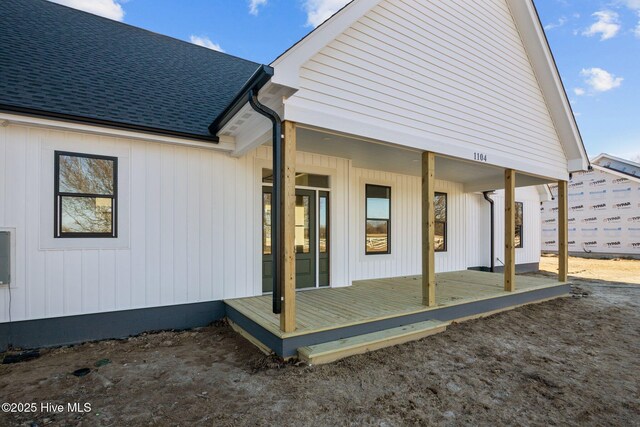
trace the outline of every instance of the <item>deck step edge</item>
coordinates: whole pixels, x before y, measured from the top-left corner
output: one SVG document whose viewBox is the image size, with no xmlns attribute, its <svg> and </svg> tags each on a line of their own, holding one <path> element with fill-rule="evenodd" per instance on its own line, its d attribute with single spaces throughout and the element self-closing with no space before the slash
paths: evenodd
<svg viewBox="0 0 640 427">
<path fill-rule="evenodd" d="M 451 322 L 446 321 L 429 320 L 420 322 L 361 335 L 309 346 L 301 347 L 297 350 L 299 359 L 313 365 L 328 363 L 350 356 L 380 349 L 420 339 L 444 331 Z"/>
</svg>

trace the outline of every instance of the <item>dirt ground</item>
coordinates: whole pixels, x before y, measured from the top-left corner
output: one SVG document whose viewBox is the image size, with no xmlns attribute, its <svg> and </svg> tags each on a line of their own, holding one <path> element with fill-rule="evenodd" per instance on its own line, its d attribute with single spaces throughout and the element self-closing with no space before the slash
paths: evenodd
<svg viewBox="0 0 640 427">
<path fill-rule="evenodd" d="M 620 285 L 615 261 L 605 261 L 613 272 L 614 283 L 576 279 L 572 297 L 527 306 L 484 319 L 451 325 L 446 332 L 422 340 L 350 358 L 325 366 L 282 364 L 261 354 L 223 324 L 186 332 L 167 332 L 48 350 L 38 359 L 10 365 L 0 365 L 0 402 L 37 403 L 36 413 L 0 413 L 0 425 L 83 425 L 88 426 L 209 425 L 213 426 L 260 425 L 376 425 L 385 426 L 408 425 L 640 425 L 640 286 Z M 47 402 L 65 405 L 72 402 L 91 403 L 91 412 L 80 413 L 41 411 L 40 405 Z M 86 366 L 92 371 L 82 378 L 70 373 Z M 107 357 L 111 362 L 98 368 L 93 364 Z M 635 262 L 636 279 L 640 273 L 640 261 Z"/>
<path fill-rule="evenodd" d="M 624 284 L 640 284 L 640 260 L 626 259 L 601 259 L 574 257 L 569 257 L 569 273 L 570 277 L 592 280 L 596 280 L 614 282 L 618 282 Z M 556 255 L 543 255 L 541 259 L 540 270 L 557 274 L 558 270 L 558 259 Z"/>
</svg>

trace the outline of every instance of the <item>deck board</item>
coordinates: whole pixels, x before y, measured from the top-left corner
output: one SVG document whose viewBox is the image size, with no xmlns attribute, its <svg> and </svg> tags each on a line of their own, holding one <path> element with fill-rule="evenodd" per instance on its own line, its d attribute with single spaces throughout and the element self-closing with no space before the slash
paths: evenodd
<svg viewBox="0 0 640 427">
<path fill-rule="evenodd" d="M 426 307 L 422 305 L 421 284 L 421 276 L 411 276 L 354 281 L 352 286 L 340 288 L 328 288 L 298 292 L 296 296 L 297 311 L 296 316 L 297 329 L 293 332 L 285 333 L 280 332 L 279 316 L 271 312 L 271 295 L 226 300 L 225 302 L 275 335 L 284 338 L 301 335 L 404 315 L 491 298 L 514 294 L 503 290 L 503 274 L 481 272 L 468 270 L 455 272 L 440 273 L 436 274 L 436 307 Z M 516 276 L 516 293 L 558 285 L 561 284 L 553 279 Z"/>
</svg>

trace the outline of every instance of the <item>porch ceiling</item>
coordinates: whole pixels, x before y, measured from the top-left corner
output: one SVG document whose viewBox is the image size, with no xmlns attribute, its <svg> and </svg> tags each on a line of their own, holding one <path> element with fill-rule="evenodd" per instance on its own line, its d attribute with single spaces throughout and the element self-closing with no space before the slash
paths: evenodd
<svg viewBox="0 0 640 427">
<path fill-rule="evenodd" d="M 397 145 L 362 139 L 340 134 L 328 133 L 310 128 L 298 128 L 297 135 L 297 149 L 302 151 L 351 159 L 354 167 L 356 167 L 416 176 L 421 176 L 421 151 Z M 495 190 L 504 188 L 504 169 L 485 163 L 471 161 L 436 155 L 436 179 L 462 183 L 467 192 Z M 520 173 L 516 174 L 516 186 L 521 187 L 551 183 L 554 180 Z"/>
</svg>

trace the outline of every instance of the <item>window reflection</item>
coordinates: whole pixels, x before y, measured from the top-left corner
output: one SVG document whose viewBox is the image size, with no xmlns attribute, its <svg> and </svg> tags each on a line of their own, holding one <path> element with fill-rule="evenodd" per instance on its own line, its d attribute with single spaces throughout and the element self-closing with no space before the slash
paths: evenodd
<svg viewBox="0 0 640 427">
<path fill-rule="evenodd" d="M 319 217 L 318 221 L 319 225 L 319 249 L 320 253 L 326 253 L 328 250 L 328 193 L 321 193 L 319 197 Z"/>
<path fill-rule="evenodd" d="M 110 233 L 112 229 L 113 212 L 112 201 L 110 198 L 76 197 L 64 196 L 61 200 L 62 208 L 61 227 L 62 233 L 82 233 L 86 232 L 101 233 Z"/>
<path fill-rule="evenodd" d="M 66 193 L 73 193 L 99 195 L 114 195 L 114 160 L 66 155 L 59 155 L 59 156 L 59 192 Z"/>
<path fill-rule="evenodd" d="M 310 215 L 309 208 L 310 200 L 309 196 L 303 195 L 296 195 L 295 216 L 295 249 L 296 253 L 310 253 Z"/>
<path fill-rule="evenodd" d="M 434 247 L 435 251 L 442 252 L 447 250 L 447 237 L 446 233 L 447 227 L 447 195 L 444 193 L 435 193 L 434 204 L 435 227 L 434 238 Z"/>
<path fill-rule="evenodd" d="M 366 219 L 365 253 L 368 254 L 385 254 L 390 253 L 390 214 L 391 188 L 386 186 L 373 185 L 367 184 L 365 188 L 366 197 L 365 201 Z"/>
<path fill-rule="evenodd" d="M 389 236 L 388 229 L 388 221 L 374 220 L 367 220 L 366 225 L 366 247 L 367 253 L 389 253 L 388 236 Z"/>
<path fill-rule="evenodd" d="M 263 255 L 270 255 L 272 250 L 271 241 L 271 227 L 272 223 L 271 210 L 271 193 L 263 193 Z"/>
<path fill-rule="evenodd" d="M 516 248 L 523 248 L 523 202 L 515 202 L 515 237 L 514 244 Z"/>
<path fill-rule="evenodd" d="M 115 237 L 116 183 L 116 158 L 78 154 L 56 152 L 56 214 L 57 218 L 56 227 L 56 237 Z"/>
</svg>

